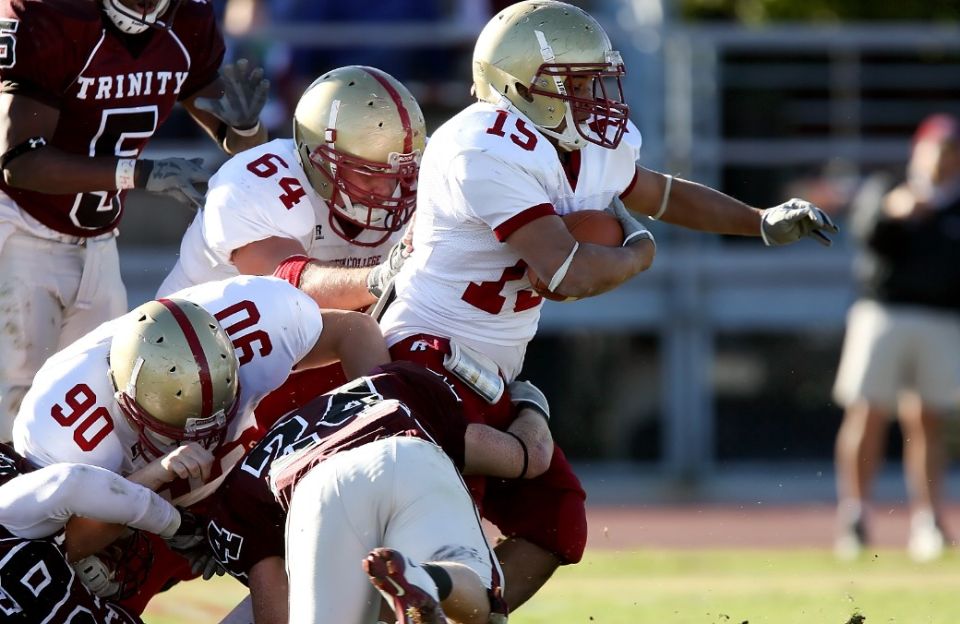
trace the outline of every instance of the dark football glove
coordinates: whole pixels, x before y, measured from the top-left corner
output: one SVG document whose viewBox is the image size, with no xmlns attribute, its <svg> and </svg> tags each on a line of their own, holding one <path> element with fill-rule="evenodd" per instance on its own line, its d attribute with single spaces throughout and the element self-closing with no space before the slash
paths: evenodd
<svg viewBox="0 0 960 624">
<path fill-rule="evenodd" d="M 189 159 L 177 158 L 170 158 L 159 160 L 150 160 L 142 159 L 137 163 L 136 187 L 152 193 L 171 197 L 179 202 L 198 208 L 202 206 L 210 174 L 202 168 L 203 159 L 197 158 Z"/>
<path fill-rule="evenodd" d="M 258 124 L 260 113 L 266 102 L 270 84 L 264 77 L 263 68 L 255 68 L 249 72 L 249 62 L 245 59 L 238 59 L 235 64 L 224 65 L 221 69 L 221 80 L 224 92 L 220 98 L 197 98 L 194 103 L 197 108 L 210 113 L 231 127 L 240 130 L 250 130 Z"/>
</svg>

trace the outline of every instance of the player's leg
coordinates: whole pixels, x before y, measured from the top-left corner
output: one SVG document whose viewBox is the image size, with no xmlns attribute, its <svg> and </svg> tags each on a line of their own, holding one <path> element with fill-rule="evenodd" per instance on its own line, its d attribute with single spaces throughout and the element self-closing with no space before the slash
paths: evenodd
<svg viewBox="0 0 960 624">
<path fill-rule="evenodd" d="M 906 345 L 902 334 L 897 329 L 897 316 L 876 302 L 860 301 L 851 308 L 834 393 L 835 400 L 846 409 L 835 441 L 835 460 L 838 495 L 838 530 L 835 545 L 836 554 L 842 558 L 852 558 L 858 556 L 867 540 L 865 519 L 871 484 L 881 464 L 889 419 L 896 406 L 897 391 L 901 384 L 903 366 L 901 359 Z"/>
<path fill-rule="evenodd" d="M 58 348 L 61 349 L 71 344 L 104 322 L 117 317 L 127 312 L 127 297 L 126 290 L 121 278 L 116 238 L 110 238 L 90 241 L 79 256 L 78 276 L 70 281 L 72 287 L 69 291 L 65 290 L 62 296 L 66 297 L 70 293 L 69 298 L 64 300 L 65 310 Z"/>
<path fill-rule="evenodd" d="M 916 394 L 907 396 L 900 409 L 900 422 L 904 432 L 904 469 L 911 500 L 911 528 L 908 551 L 915 560 L 927 561 L 940 557 L 946 544 L 940 512 L 941 487 L 945 465 L 945 451 L 942 434 L 942 420 L 955 411 L 956 398 L 960 392 L 960 323 L 952 314 L 921 310 L 917 310 L 915 321 L 914 353 L 916 365 Z"/>
<path fill-rule="evenodd" d="M 381 544 L 393 493 L 393 458 L 382 443 L 372 443 L 351 451 L 341 452 L 317 465 L 297 484 L 288 512 L 286 530 L 286 562 L 289 585 L 289 613 L 297 615 L 297 622 L 341 624 L 345 622 L 373 622 L 379 611 L 380 599 L 360 565 L 370 551 Z"/>
<path fill-rule="evenodd" d="M 70 246 L 40 239 L 18 232 L 9 236 L 0 249 L 0 441 L 10 442 L 13 420 L 36 372 L 47 358 L 57 350 L 63 312 L 57 297 L 63 273 L 68 273 L 72 262 Z"/>
<path fill-rule="evenodd" d="M 432 598 L 440 600 L 444 612 L 461 623 L 486 623 L 492 610 L 500 611 L 499 605 L 491 605 L 492 592 L 502 585 L 500 569 L 483 533 L 478 512 L 460 476 L 447 456 L 437 446 L 418 439 L 402 438 L 396 440 L 397 459 L 395 512 L 387 525 L 383 546 L 403 554 L 401 577 Z M 372 560 L 382 562 L 381 572 L 390 566 L 382 555 Z M 389 589 L 395 586 L 387 580 L 384 585 Z M 407 598 L 411 593 L 406 592 L 401 598 Z"/>
<path fill-rule="evenodd" d="M 503 567 L 505 578 L 505 599 L 512 612 L 534 595 L 550 577 L 559 565 L 572 564 L 580 561 L 586 544 L 587 530 L 585 507 L 586 494 L 559 446 L 555 446 L 554 454 L 549 471 L 534 479 L 512 480 L 490 480 L 484 503 L 486 517 L 496 525 L 507 539 L 496 547 L 496 552 Z"/>
</svg>

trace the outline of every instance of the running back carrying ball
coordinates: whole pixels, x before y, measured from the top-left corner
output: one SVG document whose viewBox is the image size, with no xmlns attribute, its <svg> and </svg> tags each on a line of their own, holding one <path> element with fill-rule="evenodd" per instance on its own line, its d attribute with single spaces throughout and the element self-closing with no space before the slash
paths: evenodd
<svg viewBox="0 0 960 624">
<path fill-rule="evenodd" d="M 622 226 L 617 218 L 608 212 L 601 210 L 583 210 L 562 216 L 564 222 L 574 239 L 579 242 L 618 247 L 623 243 L 624 238 Z M 540 279 L 532 270 L 528 268 L 527 275 L 534 290 L 540 295 L 547 299 L 555 301 L 571 301 L 576 299 L 555 294 L 548 289 L 548 284 Z"/>
</svg>

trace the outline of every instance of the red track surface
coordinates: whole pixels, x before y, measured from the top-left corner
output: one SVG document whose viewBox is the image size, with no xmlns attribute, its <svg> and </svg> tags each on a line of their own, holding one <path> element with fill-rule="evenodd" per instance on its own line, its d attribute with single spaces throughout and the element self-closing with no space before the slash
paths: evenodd
<svg viewBox="0 0 960 624">
<path fill-rule="evenodd" d="M 834 506 L 821 504 L 772 506 L 716 505 L 588 507 L 588 548 L 607 549 L 670 548 L 832 548 L 834 532 Z M 877 505 L 871 512 L 868 525 L 873 546 L 901 548 L 905 546 L 909 527 L 908 510 L 903 506 Z M 951 506 L 946 510 L 945 519 L 948 529 L 953 528 L 955 535 L 960 529 L 960 506 Z"/>
</svg>

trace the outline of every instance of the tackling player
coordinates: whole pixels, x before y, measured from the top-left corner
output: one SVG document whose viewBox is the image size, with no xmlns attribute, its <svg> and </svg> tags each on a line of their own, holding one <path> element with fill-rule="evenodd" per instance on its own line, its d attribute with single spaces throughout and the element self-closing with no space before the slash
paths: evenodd
<svg viewBox="0 0 960 624">
<path fill-rule="evenodd" d="M 449 120 L 434 133 L 424 155 L 419 183 L 418 214 L 413 233 L 415 250 L 396 278 L 397 299 L 381 323 L 395 359 L 410 359 L 440 372 L 448 368 L 469 381 L 460 386 L 469 418 L 502 428 L 511 418 L 510 393 L 503 388 L 521 369 L 526 347 L 536 332 L 542 300 L 527 279 L 527 266 L 544 279 L 555 293 L 568 297 L 585 297 L 607 291 L 651 265 L 655 248 L 651 236 L 626 210 L 700 230 L 762 237 L 767 244 L 784 244 L 836 229 L 819 209 L 799 199 L 762 211 L 706 187 L 651 171 L 636 164 L 641 141 L 619 89 L 625 66 L 598 22 L 580 8 L 551 0 L 514 3 L 493 18 L 480 33 L 473 55 L 474 89 L 479 100 Z M 508 604 L 514 609 L 530 597 L 560 564 L 580 561 L 586 540 L 585 493 L 560 449 L 556 447 L 550 470 L 538 479 L 497 483 L 489 480 L 481 511 L 508 537 L 497 549 L 505 573 Z M 624 248 L 605 247 L 575 242 L 558 215 L 612 204 L 627 234 Z"/>
<path fill-rule="evenodd" d="M 179 158 L 149 160 L 137 158 L 177 102 L 230 154 L 264 142 L 267 135 L 258 118 L 269 88 L 259 69 L 249 72 L 245 60 L 218 73 L 225 49 L 210 2 L 175 0 L 0 0 L 0 298 L 0 324 L 6 328 L 0 335 L 0 440 L 8 440 L 16 409 L 43 360 L 103 322 L 127 311 L 126 293 L 120 275 L 115 238 L 127 189 L 138 188 L 199 206 L 207 176 L 198 161 Z"/>
<path fill-rule="evenodd" d="M 375 583 L 389 594 L 390 601 L 404 608 L 413 599 L 424 609 L 439 597 L 450 615 L 467 622 L 486 622 L 491 609 L 503 611 L 492 591 L 500 586 L 499 571 L 482 535 L 475 509 L 457 471 L 508 478 L 532 478 L 546 470 L 553 451 L 548 424 L 549 408 L 541 392 L 526 382 L 514 382 L 515 399 L 523 408 L 506 434 L 484 425 L 466 423 L 459 397 L 445 377 L 408 362 L 394 362 L 323 396 L 281 419 L 228 476 L 215 497 L 207 536 L 217 559 L 233 575 L 250 587 L 255 622 L 287 621 L 287 578 L 283 567 L 285 526 L 290 612 L 307 621 L 360 622 L 364 613 L 375 615 L 376 605 L 359 563 L 374 547 L 385 546 L 404 553 L 373 552 L 366 565 Z M 420 568 L 409 561 L 437 563 Z"/>
<path fill-rule="evenodd" d="M 389 359 L 377 325 L 369 316 L 356 312 L 320 310 L 314 301 L 284 281 L 273 277 L 240 276 L 179 291 L 172 297 L 146 303 L 121 318 L 108 322 L 48 360 L 38 373 L 14 423 L 14 439 L 17 450 L 39 465 L 68 461 L 97 465 L 120 474 L 130 473 L 183 442 L 201 442 L 215 454 L 214 466 L 201 478 L 179 479 L 167 486 L 169 499 L 181 506 L 192 505 L 213 491 L 233 464 L 270 428 L 257 424 L 252 411 L 261 398 L 281 384 L 294 366 L 311 367 L 341 360 L 348 375 L 356 376 Z M 151 594 L 149 588 L 142 593 L 143 607 Z"/>
<path fill-rule="evenodd" d="M 414 209 L 417 172 L 426 134 L 424 119 L 416 100 L 400 82 L 372 67 L 346 66 L 322 74 L 302 95 L 293 118 L 293 138 L 275 140 L 236 156 L 224 164 L 210 182 L 204 210 L 197 213 L 181 243 L 179 260 L 158 291 L 158 297 L 191 285 L 240 274 L 268 274 L 278 272 L 325 308 L 359 309 L 374 303 L 403 260 L 400 237 Z M 259 410 L 273 419 L 347 380 L 338 367 L 323 371 L 311 371 L 297 375 L 262 403 Z"/>
<path fill-rule="evenodd" d="M 127 478 L 98 467 L 79 464 L 55 464 L 37 469 L 6 445 L 0 443 L 0 613 L 4 622 L 41 622 L 125 624 L 142 621 L 115 604 L 99 599 L 87 585 L 87 581 L 100 581 L 101 588 L 111 586 L 113 592 L 123 591 L 117 579 L 108 578 L 90 563 L 87 555 L 97 551 L 116 536 L 105 540 L 77 525 L 76 520 L 91 519 L 155 533 L 168 539 L 176 536 L 181 525 L 181 516 L 172 505 L 136 481 L 142 479 L 167 481 L 176 476 L 172 464 L 177 462 L 176 456 L 166 456 Z"/>
</svg>

